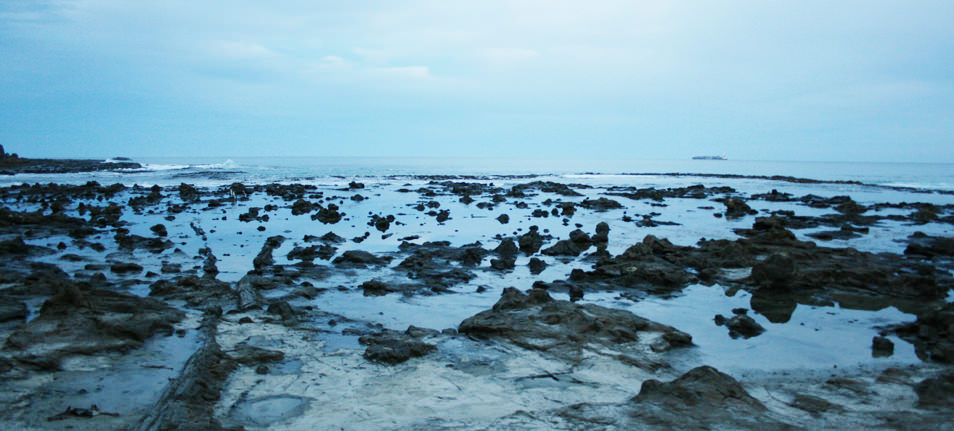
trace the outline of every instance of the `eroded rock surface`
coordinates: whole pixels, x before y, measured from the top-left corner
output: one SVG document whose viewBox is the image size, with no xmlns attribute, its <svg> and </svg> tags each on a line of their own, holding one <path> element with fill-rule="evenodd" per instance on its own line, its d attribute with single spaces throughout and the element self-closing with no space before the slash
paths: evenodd
<svg viewBox="0 0 954 431">
<path fill-rule="evenodd" d="M 146 339 L 157 334 L 171 334 L 174 324 L 184 318 L 184 313 L 157 300 L 88 287 L 81 284 L 66 287 L 44 303 L 37 317 L 10 335 L 5 346 L 19 362 L 41 369 L 56 369 L 65 356 L 77 354 L 89 355 L 115 351 L 126 351 L 141 346 Z"/>
<path fill-rule="evenodd" d="M 652 368 L 658 366 L 654 353 L 692 345 L 691 336 L 674 328 L 645 319 L 626 311 L 607 308 L 592 304 L 580 304 L 554 299 L 543 289 L 532 289 L 526 294 L 514 288 L 506 288 L 501 297 L 491 310 L 484 311 L 463 321 L 457 330 L 462 334 L 504 339 L 526 349 L 539 350 L 570 361 L 579 361 L 590 344 L 612 346 L 627 344 L 633 346 L 634 362 L 642 367 Z"/>
</svg>

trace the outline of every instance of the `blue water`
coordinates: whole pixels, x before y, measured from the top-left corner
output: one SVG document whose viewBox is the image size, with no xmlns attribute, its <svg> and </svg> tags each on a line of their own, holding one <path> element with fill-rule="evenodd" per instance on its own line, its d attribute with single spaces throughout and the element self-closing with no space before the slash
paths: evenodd
<svg viewBox="0 0 954 431">
<path fill-rule="evenodd" d="M 136 159 L 148 168 L 137 172 L 104 172 L 62 175 L 39 175 L 23 174 L 0 178 L 0 185 L 41 182 L 82 183 L 91 180 L 108 183 L 173 185 L 183 182 L 210 186 L 239 182 L 255 184 L 278 182 L 313 182 L 337 178 L 370 178 L 392 176 L 432 175 L 489 176 L 518 175 L 565 176 L 578 174 L 669 173 L 726 174 L 757 176 L 779 175 L 830 181 L 845 180 L 881 185 L 946 190 L 954 190 L 954 164 L 761 161 L 653 160 L 597 159 L 425 158 L 308 157 L 209 158 L 164 157 Z"/>
</svg>

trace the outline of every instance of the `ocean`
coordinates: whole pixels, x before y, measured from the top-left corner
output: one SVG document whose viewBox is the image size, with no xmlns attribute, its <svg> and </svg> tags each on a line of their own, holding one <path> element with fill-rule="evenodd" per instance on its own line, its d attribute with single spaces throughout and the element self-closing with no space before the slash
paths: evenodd
<svg viewBox="0 0 954 431">
<path fill-rule="evenodd" d="M 575 178 L 581 175 L 602 176 L 608 178 L 622 174 L 662 174 L 677 173 L 756 176 L 786 176 L 827 181 L 851 181 L 884 186 L 954 191 L 954 164 L 940 163 L 898 163 L 696 160 L 560 159 L 467 158 L 279 157 L 220 157 L 210 158 L 163 157 L 134 159 L 144 165 L 144 169 L 131 172 L 101 172 L 76 174 L 36 175 L 25 174 L 0 177 L 0 185 L 49 182 L 79 184 L 92 180 L 105 184 L 118 182 L 128 185 L 176 185 L 183 182 L 203 186 L 215 186 L 239 182 L 253 184 L 282 183 L 323 183 L 344 178 L 377 178 L 411 176 L 539 176 Z"/>
</svg>

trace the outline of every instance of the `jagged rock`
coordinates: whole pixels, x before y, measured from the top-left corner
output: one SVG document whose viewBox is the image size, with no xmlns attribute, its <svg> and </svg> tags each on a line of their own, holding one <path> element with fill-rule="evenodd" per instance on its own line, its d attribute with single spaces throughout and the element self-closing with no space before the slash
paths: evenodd
<svg viewBox="0 0 954 431">
<path fill-rule="evenodd" d="M 954 256 L 954 238 L 942 237 L 934 237 L 926 235 L 920 232 L 918 232 L 909 237 L 909 244 L 904 251 L 904 255 L 910 255 L 921 256 L 929 258 L 940 257 L 950 257 Z"/>
<path fill-rule="evenodd" d="M 577 256 L 591 247 L 592 242 L 589 236 L 585 233 L 578 229 L 570 232 L 570 239 L 558 241 L 556 244 L 542 251 L 543 254 L 553 256 Z"/>
<path fill-rule="evenodd" d="M 527 255 L 531 255 L 539 251 L 543 244 L 544 238 L 538 232 L 539 228 L 535 225 L 531 226 L 526 234 L 522 235 L 518 238 L 519 249 Z"/>
<path fill-rule="evenodd" d="M 503 240 L 493 251 L 494 253 L 503 258 L 513 258 L 519 253 L 519 249 L 512 239 L 508 238 Z"/>
<path fill-rule="evenodd" d="M 421 341 L 414 337 L 408 334 L 403 334 L 391 331 L 388 331 L 383 333 L 369 336 L 363 336 L 358 340 L 363 344 L 368 346 L 363 356 L 370 361 L 391 365 L 395 365 L 405 362 L 410 359 L 423 356 L 435 350 L 435 346 Z"/>
<path fill-rule="evenodd" d="M 644 382 L 638 395 L 632 399 L 630 415 L 637 423 L 642 422 L 656 429 L 791 429 L 789 425 L 781 423 L 771 417 L 763 404 L 754 398 L 733 378 L 709 366 L 702 366 L 693 369 L 673 381 L 664 383 L 653 379 Z"/>
<path fill-rule="evenodd" d="M 10 335 L 6 343 L 7 348 L 16 349 L 14 357 L 17 361 L 40 369 L 57 369 L 62 359 L 69 355 L 86 355 L 112 351 L 126 351 L 141 346 L 146 339 L 158 333 L 172 334 L 173 324 L 184 319 L 184 313 L 165 304 L 158 300 L 105 290 L 93 289 L 79 284 L 68 284 L 44 303 L 37 317 Z"/>
<path fill-rule="evenodd" d="M 618 202 L 614 200 L 609 199 L 602 197 L 595 199 L 587 199 L 578 204 L 579 206 L 596 211 L 601 212 L 613 209 L 620 209 L 625 207 Z"/>
<path fill-rule="evenodd" d="M 459 333 L 475 336 L 503 338 L 523 348 L 543 351 L 568 360 L 578 360 L 586 344 L 593 343 L 616 347 L 622 344 L 632 345 L 653 337 L 657 340 L 656 351 L 664 351 L 670 348 L 691 345 L 691 336 L 675 329 L 640 317 L 626 311 L 606 308 L 591 304 L 579 304 L 552 299 L 545 290 L 535 288 L 525 294 L 514 288 L 505 288 L 500 300 L 489 310 L 484 311 L 463 321 L 458 328 Z M 660 365 L 652 360 L 645 357 L 633 360 L 649 369 Z"/>
<path fill-rule="evenodd" d="M 877 357 L 884 357 L 891 356 L 894 351 L 894 343 L 889 339 L 885 337 L 881 336 L 873 337 L 872 344 L 872 356 Z"/>
<path fill-rule="evenodd" d="M 237 298 L 235 293 L 228 284 L 210 277 L 198 277 L 190 275 L 172 280 L 159 280 L 150 285 L 150 296 L 154 296 L 169 300 L 169 299 L 182 300 L 194 307 L 213 306 L 228 307 L 234 305 Z"/>
<path fill-rule="evenodd" d="M 317 220 L 325 224 L 334 224 L 338 222 L 343 218 L 344 214 L 339 212 L 338 211 L 339 207 L 334 204 L 328 204 L 328 207 L 326 208 L 319 206 L 319 209 L 317 213 L 311 216 L 312 220 Z"/>
<path fill-rule="evenodd" d="M 333 257 L 337 250 L 336 248 L 327 244 L 321 244 L 304 247 L 296 247 L 288 253 L 287 258 L 290 260 L 301 260 L 306 263 L 310 263 L 317 258 L 324 260 L 328 260 Z"/>
<path fill-rule="evenodd" d="M 597 248 L 601 249 L 605 249 L 608 244 L 608 234 L 610 230 L 609 225 L 605 222 L 599 222 L 596 227 L 596 234 L 592 237 L 592 241 Z"/>
<path fill-rule="evenodd" d="M 949 372 L 928 378 L 917 384 L 914 389 L 918 396 L 918 406 L 924 408 L 949 408 L 954 407 L 954 373 Z"/>
<path fill-rule="evenodd" d="M 751 274 L 752 280 L 760 285 L 777 286 L 783 286 L 789 282 L 795 275 L 796 269 L 794 260 L 787 253 L 775 253 L 753 266 Z"/>
<path fill-rule="evenodd" d="M 749 316 L 742 314 L 738 314 L 733 317 L 725 321 L 725 326 L 729 329 L 731 338 L 736 338 L 740 337 L 749 338 L 757 336 L 765 331 L 765 329 Z"/>
<path fill-rule="evenodd" d="M 528 263 L 531 274 L 535 275 L 540 273 L 544 271 L 547 266 L 546 262 L 538 258 L 535 257 L 530 259 L 529 263 Z"/>
<path fill-rule="evenodd" d="M 145 249 L 153 253 L 160 253 L 166 249 L 174 247 L 174 244 L 169 240 L 158 238 L 148 238 L 137 235 L 130 234 L 119 231 L 114 237 L 115 240 L 119 247 L 123 249 Z"/>
<path fill-rule="evenodd" d="M 110 266 L 110 270 L 115 273 L 123 274 L 138 273 L 142 272 L 143 268 L 141 265 L 135 263 L 127 262 L 120 263 L 115 263 Z"/>
<path fill-rule="evenodd" d="M 157 224 L 149 228 L 156 235 L 160 237 L 165 237 L 169 234 L 165 226 L 161 224 Z"/>
<path fill-rule="evenodd" d="M 490 263 L 492 268 L 496 270 L 502 271 L 507 270 L 511 270 L 515 268 L 515 257 L 505 257 L 498 259 L 491 259 Z"/>
<path fill-rule="evenodd" d="M 28 311 L 25 302 L 4 296 L 0 296 L 0 323 L 3 323 L 13 321 L 23 321 L 28 315 Z"/>
<path fill-rule="evenodd" d="M 729 197 L 721 200 L 726 207 L 725 216 L 726 218 L 731 219 L 743 217 L 747 215 L 752 215 L 757 214 L 757 211 L 753 210 L 745 201 L 740 198 L 734 197 Z"/>
<path fill-rule="evenodd" d="M 917 320 L 912 323 L 901 325 L 895 329 L 896 334 L 915 345 L 916 353 L 920 359 L 945 363 L 954 363 L 954 304 L 948 303 L 943 305 L 933 307 L 918 314 Z"/>
<path fill-rule="evenodd" d="M 199 200 L 200 195 L 197 189 L 193 186 L 185 183 L 181 183 L 178 188 L 180 199 L 184 202 L 194 202 Z"/>
<path fill-rule="evenodd" d="M 245 365 L 255 365 L 270 362 L 277 362 L 283 360 L 285 356 L 283 352 L 275 350 L 266 349 L 251 345 L 247 342 L 243 341 L 235 345 L 232 351 L 228 353 L 235 362 Z"/>
<path fill-rule="evenodd" d="M 341 256 L 334 259 L 333 263 L 339 267 L 358 268 L 364 268 L 370 266 L 381 266 L 386 265 L 393 259 L 389 256 L 385 256 L 379 257 L 366 251 L 356 250 L 345 251 Z"/>
</svg>

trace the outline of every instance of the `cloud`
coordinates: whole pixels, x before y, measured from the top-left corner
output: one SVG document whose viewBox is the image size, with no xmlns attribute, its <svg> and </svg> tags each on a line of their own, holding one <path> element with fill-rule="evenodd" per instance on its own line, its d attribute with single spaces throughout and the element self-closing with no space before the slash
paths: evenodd
<svg viewBox="0 0 954 431">
<path fill-rule="evenodd" d="M 276 57 L 276 53 L 260 44 L 248 42 L 228 41 L 222 41 L 211 45 L 210 49 L 210 53 L 217 56 L 232 60 L 261 60 Z"/>
<path fill-rule="evenodd" d="M 175 0 L 124 2 L 97 0 L 0 1 L 0 59 L 0 107 L 0 124 L 26 124 L 22 118 L 39 118 L 55 129 L 63 118 L 124 117 L 129 109 L 110 109 L 116 100 L 128 100 L 130 106 L 163 106 L 190 118 L 221 118 L 221 113 L 281 118 L 319 118 L 348 115 L 357 124 L 386 123 L 397 107 L 416 106 L 420 117 L 407 119 L 453 141 L 469 139 L 455 124 L 469 121 L 480 129 L 480 118 L 537 118 L 539 128 L 558 122 L 571 137 L 589 133 L 552 118 L 614 119 L 604 132 L 622 142 L 636 137 L 664 153 L 671 142 L 701 137 L 730 143 L 761 133 L 764 151 L 788 152 L 799 139 L 820 139 L 817 130 L 862 118 L 892 118 L 892 130 L 873 120 L 865 133 L 887 142 L 901 130 L 921 130 L 910 139 L 952 155 L 954 63 L 949 53 L 954 52 L 954 3 L 851 0 L 834 3 L 815 0 L 783 4 L 753 0 L 680 3 L 663 2 L 543 0 L 317 2 L 290 0 L 274 3 Z M 249 120 L 247 135 L 267 136 L 267 128 Z M 311 122 L 286 125 L 307 138 Z M 825 134 L 835 146 L 853 131 Z M 499 129 L 484 131 L 486 137 L 507 134 L 505 119 Z M 0 139 L 30 139 L 0 129 Z"/>
<path fill-rule="evenodd" d="M 432 78 L 427 66 L 396 66 L 394 67 L 380 67 L 367 69 L 371 74 L 380 76 L 404 79 L 418 79 L 416 80 Z"/>
<path fill-rule="evenodd" d="M 487 62 L 498 64 L 509 64 L 522 62 L 534 59 L 540 57 L 540 53 L 536 50 L 524 48 L 487 48 L 482 51 L 481 55 Z"/>
</svg>

